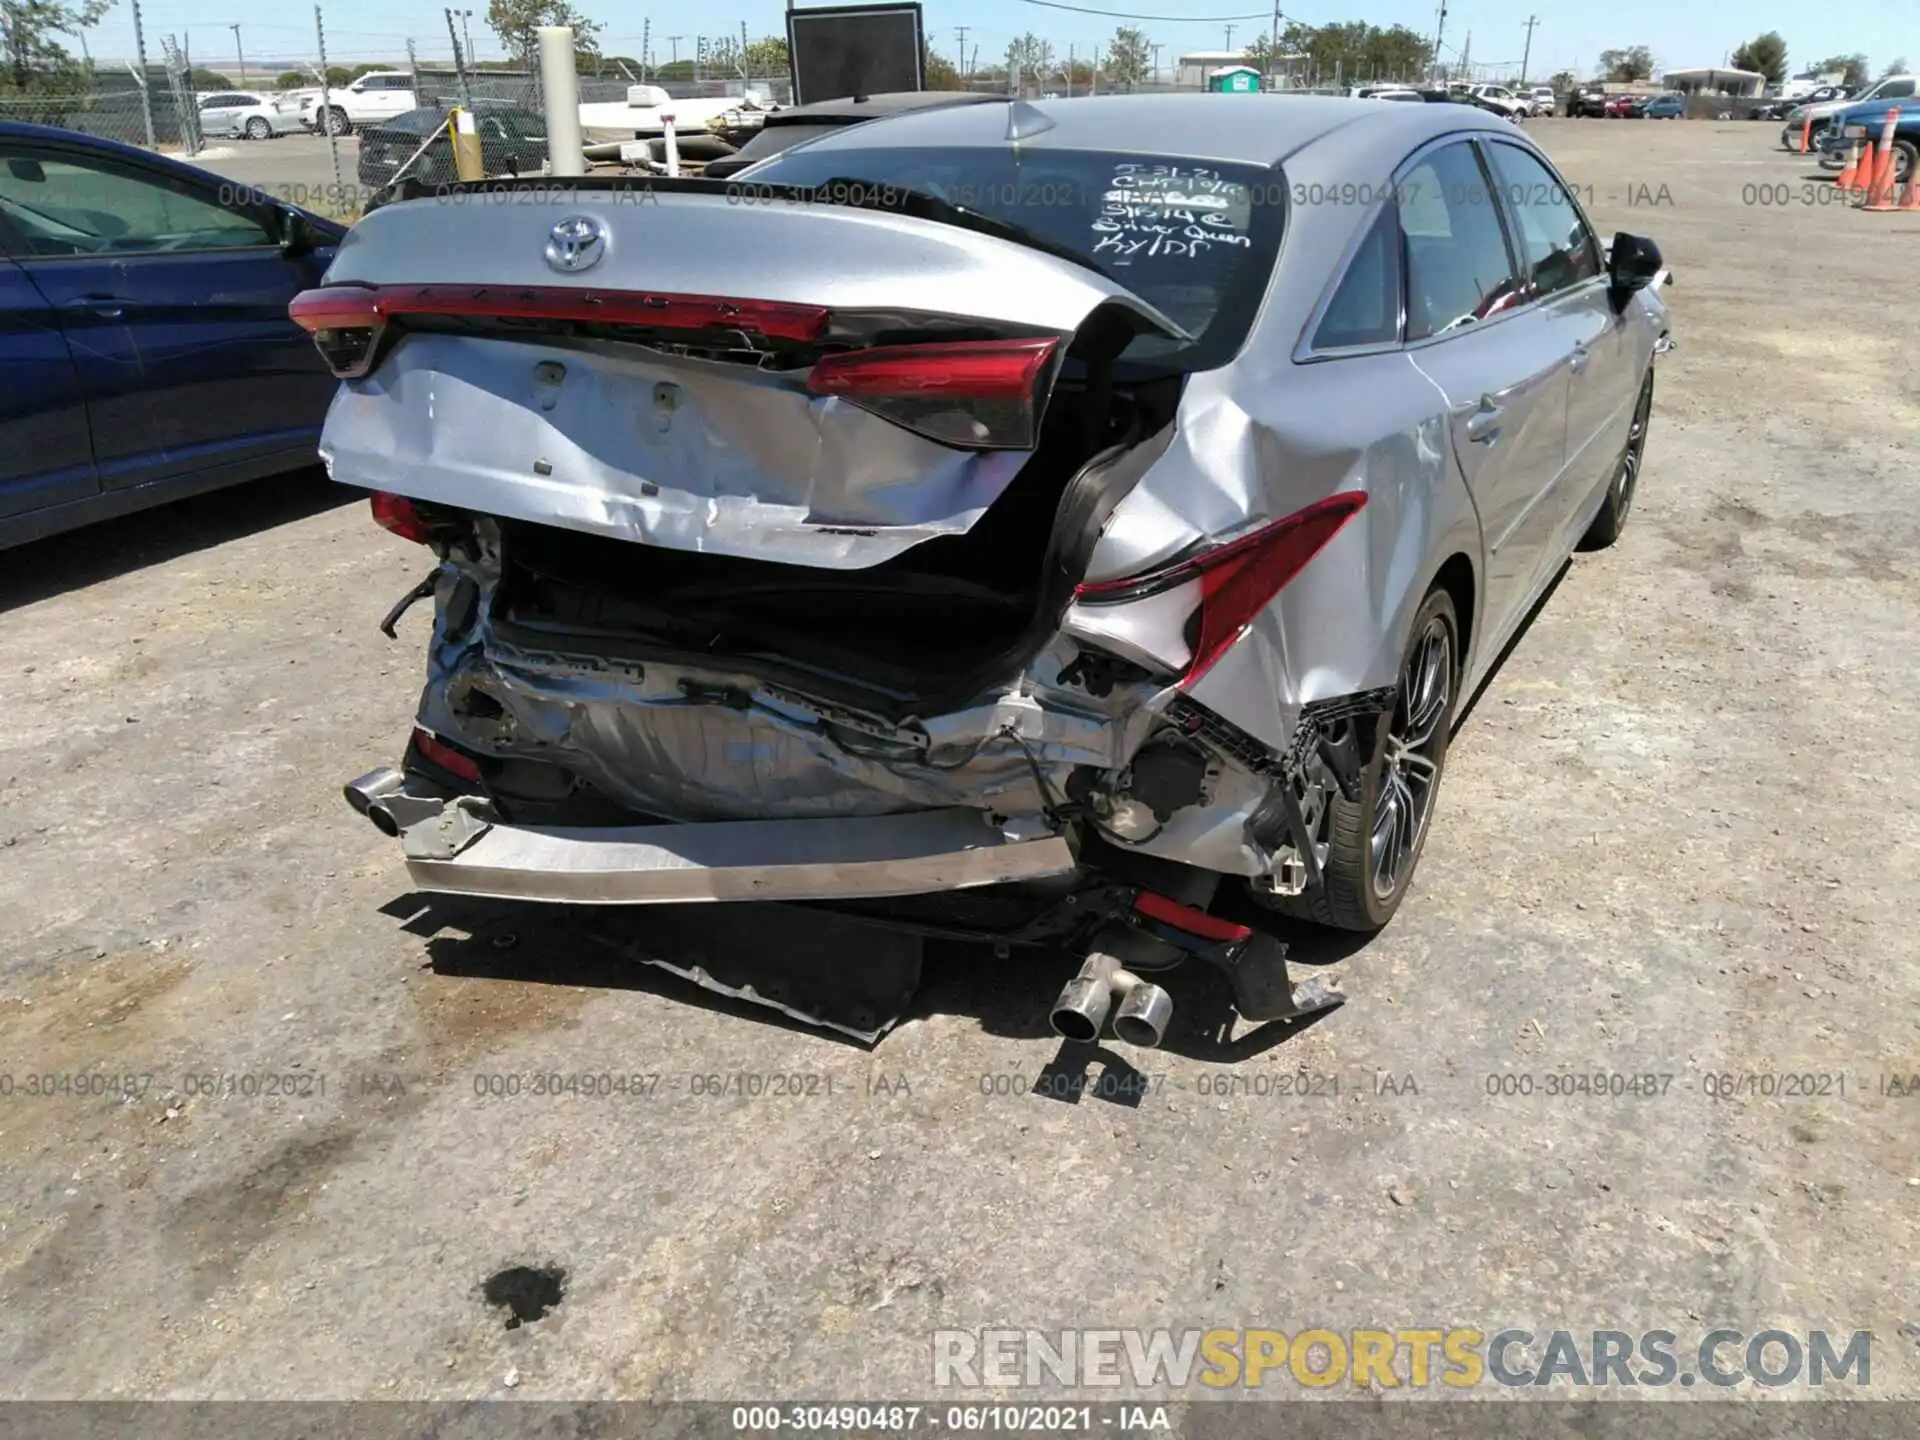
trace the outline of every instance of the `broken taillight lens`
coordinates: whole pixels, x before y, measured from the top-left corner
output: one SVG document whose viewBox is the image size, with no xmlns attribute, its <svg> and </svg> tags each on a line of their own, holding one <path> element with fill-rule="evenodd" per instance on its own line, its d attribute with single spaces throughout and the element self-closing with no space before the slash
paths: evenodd
<svg viewBox="0 0 1920 1440">
<path fill-rule="evenodd" d="M 1223 655 L 1276 596 L 1367 502 L 1364 492 L 1338 493 L 1229 542 L 1147 575 L 1083 584 L 1074 591 L 1077 604 L 1117 604 L 1146 598 L 1198 580 L 1200 596 L 1192 655 L 1181 684 L 1193 684 Z"/>
<path fill-rule="evenodd" d="M 289 305 L 289 317 L 313 336 L 316 347 L 332 372 L 342 379 L 360 378 L 368 373 L 376 356 L 383 322 L 374 288 L 362 286 L 333 286 L 299 292 Z"/>
<path fill-rule="evenodd" d="M 478 782 L 482 775 L 476 760 L 449 745 L 424 728 L 416 727 L 413 737 L 415 750 L 421 758 L 457 777 L 472 782 Z"/>
<path fill-rule="evenodd" d="M 432 527 L 409 498 L 385 492 L 375 492 L 371 497 L 372 516 L 380 526 L 403 539 L 424 545 L 430 539 Z"/>
<path fill-rule="evenodd" d="M 828 355 L 813 364 L 807 387 L 817 395 L 839 397 L 938 442 L 968 449 L 1033 449 L 1059 351 L 1059 338 L 1043 337 L 877 347 Z"/>
</svg>

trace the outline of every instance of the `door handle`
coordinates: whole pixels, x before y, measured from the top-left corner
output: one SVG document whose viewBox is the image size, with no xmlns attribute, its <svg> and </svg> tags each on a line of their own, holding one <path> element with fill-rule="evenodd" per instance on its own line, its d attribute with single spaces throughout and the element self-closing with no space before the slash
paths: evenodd
<svg viewBox="0 0 1920 1440">
<path fill-rule="evenodd" d="M 1582 345 L 1576 347 L 1572 353 L 1570 363 L 1570 371 L 1576 374 L 1585 369 L 1590 359 L 1590 353 L 1586 346 Z"/>
<path fill-rule="evenodd" d="M 114 297 L 108 296 L 92 295 L 78 297 L 67 302 L 65 308 L 72 310 L 84 310 L 106 319 L 120 319 L 124 312 L 124 302 Z"/>
<path fill-rule="evenodd" d="M 1489 396 L 1483 399 L 1479 408 L 1468 421 L 1466 427 L 1468 439 L 1474 443 L 1489 443 L 1497 437 L 1503 422 L 1504 408 L 1494 404 Z"/>
</svg>

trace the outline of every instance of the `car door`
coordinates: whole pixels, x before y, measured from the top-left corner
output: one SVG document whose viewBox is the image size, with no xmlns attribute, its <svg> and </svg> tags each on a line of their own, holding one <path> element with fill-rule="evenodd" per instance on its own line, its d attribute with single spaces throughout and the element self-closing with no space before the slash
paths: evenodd
<svg viewBox="0 0 1920 1440">
<path fill-rule="evenodd" d="M 1556 476 L 1541 475 L 1542 484 L 1520 526 L 1520 545 L 1537 553 L 1544 567 L 1555 567 L 1573 542 L 1568 533 L 1586 500 L 1609 479 L 1624 442 L 1638 380 L 1634 346 L 1625 323 L 1612 307 L 1600 243 L 1571 192 L 1540 156 L 1516 140 L 1489 136 L 1484 144 L 1519 257 L 1528 301 L 1569 349 L 1565 466 Z"/>
<path fill-rule="evenodd" d="M 1566 403 L 1574 343 L 1569 331 L 1536 305 L 1527 304 L 1503 213 L 1475 143 L 1458 136 L 1418 153 L 1395 180 L 1405 261 L 1406 329 L 1409 356 L 1446 397 L 1455 452 L 1478 511 L 1485 545 L 1485 613 L 1496 627 L 1491 654 L 1527 603 L 1540 556 L 1525 547 L 1523 521 L 1543 488 L 1552 484 L 1565 462 Z"/>
<path fill-rule="evenodd" d="M 373 115 L 379 119 L 392 118 L 416 108 L 411 80 L 404 76 L 370 77 L 369 99 Z"/>
<path fill-rule="evenodd" d="M 90 448 L 84 391 L 56 313 L 24 269 L 0 254 L 0 517 L 17 515 L 87 498 L 100 490 Z M 0 204 L 0 252 L 12 249 L 5 207 Z"/>
<path fill-rule="evenodd" d="M 222 467 L 263 473 L 312 450 L 336 384 L 286 310 L 294 293 L 318 282 L 326 254 L 285 255 L 272 232 L 272 212 L 222 200 L 220 185 L 187 172 L 95 152 L 82 145 L 0 140 L 0 193 L 21 239 L 14 259 L 55 312 L 84 390 L 99 482 L 110 490 Z"/>
</svg>

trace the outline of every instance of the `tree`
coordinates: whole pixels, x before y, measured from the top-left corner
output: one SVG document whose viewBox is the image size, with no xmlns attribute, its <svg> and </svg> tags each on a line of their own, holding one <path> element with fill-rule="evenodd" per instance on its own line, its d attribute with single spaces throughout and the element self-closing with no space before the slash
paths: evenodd
<svg viewBox="0 0 1920 1440">
<path fill-rule="evenodd" d="M 1757 37 L 1736 49 L 1730 57 L 1734 68 L 1762 74 L 1770 85 L 1780 83 L 1787 74 L 1787 45 L 1779 32 L 1771 31 Z"/>
<path fill-rule="evenodd" d="M 1552 75 L 1548 83 L 1557 95 L 1564 94 L 1575 89 L 1578 83 L 1574 74 L 1570 71 L 1563 70 Z"/>
<path fill-rule="evenodd" d="M 1123 27 L 1117 28 L 1107 48 L 1103 69 L 1109 84 L 1115 90 L 1129 92 L 1146 81 L 1150 67 L 1150 47 L 1145 33 L 1137 28 Z"/>
<path fill-rule="evenodd" d="M 1246 47 L 1246 62 L 1267 73 L 1293 62 L 1284 58 L 1303 56 L 1307 72 L 1328 83 L 1337 76 L 1344 84 L 1377 80 L 1412 80 L 1424 74 L 1432 59 L 1432 46 L 1425 38 L 1399 24 L 1385 29 L 1361 21 L 1315 27 L 1293 22 L 1282 32 L 1276 45 L 1264 36 Z"/>
<path fill-rule="evenodd" d="M 743 51 L 743 65 L 748 75 L 757 78 L 789 76 L 791 68 L 787 41 L 781 37 L 769 36 L 750 42 Z"/>
<path fill-rule="evenodd" d="M 1041 85 L 1052 69 L 1052 47 L 1048 42 L 1027 31 L 1009 44 L 1006 54 L 1006 65 L 1015 86 L 1024 86 L 1029 79 Z"/>
<path fill-rule="evenodd" d="M 938 52 L 928 51 L 924 58 L 926 86 L 930 90 L 960 90 L 966 88 L 956 67 Z"/>
<path fill-rule="evenodd" d="M 190 89 L 198 91 L 208 91 L 227 90 L 233 88 L 234 82 L 225 75 L 205 68 L 195 67 L 189 70 L 188 85 Z"/>
<path fill-rule="evenodd" d="M 1882 78 L 1894 75 L 1903 75 L 1908 73 L 1908 63 L 1905 56 L 1899 56 L 1890 61 L 1882 74 Z M 1863 82 L 1865 78 L 1865 68 L 1864 57 L 1857 57 L 1861 60 L 1860 75 Z"/>
<path fill-rule="evenodd" d="M 347 85 L 354 78 L 355 72 L 340 66 L 329 66 L 326 71 L 324 85 L 331 87 L 339 87 Z"/>
<path fill-rule="evenodd" d="M 1600 73 L 1607 80 L 1623 83 L 1651 79 L 1654 66 L 1653 57 L 1649 46 L 1639 45 L 1624 49 L 1611 49 L 1600 52 L 1598 61 Z"/>
<path fill-rule="evenodd" d="M 487 23 L 507 50 L 529 68 L 536 63 L 538 43 L 537 29 L 548 26 L 567 26 L 573 28 L 577 51 L 590 55 L 598 54 L 598 36 L 604 27 L 600 22 L 589 19 L 568 0 L 489 0 Z"/>
<path fill-rule="evenodd" d="M 277 89 L 285 91 L 303 88 L 317 83 L 313 76 L 299 71 L 285 71 L 278 76 L 275 83 Z"/>
<path fill-rule="evenodd" d="M 1866 56 L 1856 53 L 1848 55 L 1833 56 L 1821 61 L 1810 67 L 1811 73 L 1817 75 L 1837 74 L 1841 76 L 1839 83 L 1858 86 L 1865 83 L 1868 74 Z"/>
<path fill-rule="evenodd" d="M 59 124 L 86 105 L 91 66 L 73 57 L 58 37 L 77 36 L 100 20 L 110 6 L 111 0 L 79 0 L 79 4 L 55 0 L 0 0 L 0 55 L 4 55 L 5 67 L 0 72 L 0 116 L 42 123 Z"/>
</svg>

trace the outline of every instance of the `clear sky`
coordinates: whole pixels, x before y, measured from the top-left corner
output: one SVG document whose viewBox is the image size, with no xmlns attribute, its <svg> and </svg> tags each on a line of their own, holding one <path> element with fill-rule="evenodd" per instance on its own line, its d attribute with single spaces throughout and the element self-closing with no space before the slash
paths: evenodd
<svg viewBox="0 0 1920 1440">
<path fill-rule="evenodd" d="M 1772 0 L 1684 5 L 1670 0 L 1450 0 L 1444 42 L 1449 60 L 1470 40 L 1473 63 L 1520 63 L 1526 43 L 1525 21 L 1536 14 L 1529 76 L 1541 79 L 1565 68 L 1585 79 L 1602 49 L 1646 44 L 1660 69 L 1722 64 L 1731 49 L 1772 28 L 1785 36 L 1792 71 L 1834 54 L 1862 52 L 1876 76 L 1897 56 L 1920 62 L 1920 0 L 1848 0 L 1811 4 Z M 1064 58 L 1070 45 L 1084 56 L 1122 24 L 1137 25 L 1158 45 L 1163 68 L 1183 51 L 1225 48 L 1230 23 L 1235 46 L 1269 29 L 1271 11 L 1255 0 L 1081 0 L 1076 10 L 1044 5 L 1035 0 L 925 0 L 925 21 L 933 48 L 953 61 L 960 57 L 960 26 L 982 66 L 1001 57 L 1013 36 L 1030 29 Z M 288 0 L 141 0 L 149 59 L 158 64 L 161 34 L 184 41 L 194 62 L 231 72 L 235 61 L 234 21 L 248 59 L 310 62 L 316 50 L 312 6 Z M 608 53 L 639 55 L 643 22 L 650 19 L 655 63 L 670 59 L 669 35 L 680 35 L 679 55 L 690 58 L 696 34 L 739 36 L 743 21 L 751 37 L 784 33 L 784 7 L 768 0 L 703 0 L 696 4 L 577 0 L 583 12 L 604 23 L 603 47 Z M 451 56 L 444 10 L 422 0 L 325 0 L 329 58 L 335 61 L 404 60 L 409 37 L 425 59 Z M 1399 23 L 1432 37 L 1438 10 L 1433 0 L 1320 0 L 1328 7 L 1284 13 L 1311 25 L 1363 19 L 1382 26 Z M 130 0 L 121 0 L 86 40 L 96 60 L 132 57 L 134 48 Z M 498 57 L 501 50 L 484 24 L 484 0 L 466 0 L 473 8 L 469 25 L 480 58 Z M 1155 16 L 1139 20 L 1081 12 L 1085 9 Z"/>
</svg>

